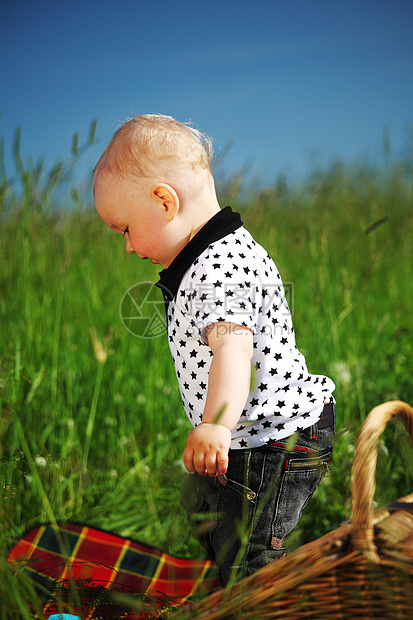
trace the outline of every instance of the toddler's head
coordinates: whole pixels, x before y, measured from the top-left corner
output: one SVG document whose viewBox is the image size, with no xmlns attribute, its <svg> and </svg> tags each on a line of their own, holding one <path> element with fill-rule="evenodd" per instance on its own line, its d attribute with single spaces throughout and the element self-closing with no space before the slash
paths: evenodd
<svg viewBox="0 0 413 620">
<path fill-rule="evenodd" d="M 109 143 L 94 169 L 94 181 L 101 172 L 131 181 L 143 189 L 158 181 L 168 183 L 174 187 L 178 187 L 191 198 L 199 185 L 199 174 L 210 175 L 210 165 L 213 154 L 211 138 L 187 124 L 178 121 L 169 116 L 159 115 L 141 115 L 130 119 L 119 128 Z"/>
</svg>

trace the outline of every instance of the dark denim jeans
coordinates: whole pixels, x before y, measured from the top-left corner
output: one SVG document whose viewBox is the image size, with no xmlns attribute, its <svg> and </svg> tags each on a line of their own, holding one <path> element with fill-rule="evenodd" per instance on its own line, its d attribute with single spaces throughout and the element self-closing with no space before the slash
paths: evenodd
<svg viewBox="0 0 413 620">
<path fill-rule="evenodd" d="M 287 551 L 284 540 L 296 525 L 305 507 L 328 470 L 332 455 L 335 426 L 334 404 L 329 405 L 333 420 L 324 428 L 315 425 L 300 433 L 292 449 L 287 440 L 247 450 L 230 450 L 228 471 L 225 476 L 212 477 L 195 474 L 190 476 L 183 490 L 181 501 L 188 514 L 196 536 L 206 548 L 211 559 L 219 565 L 220 582 L 224 586 L 231 581 L 252 573 L 268 563 L 283 556 Z"/>
</svg>

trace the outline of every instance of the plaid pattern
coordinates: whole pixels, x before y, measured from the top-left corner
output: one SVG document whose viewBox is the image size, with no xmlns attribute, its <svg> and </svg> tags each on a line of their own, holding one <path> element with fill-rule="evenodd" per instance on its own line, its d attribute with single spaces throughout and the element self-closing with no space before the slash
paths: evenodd
<svg viewBox="0 0 413 620">
<path fill-rule="evenodd" d="M 14 545 L 7 560 L 17 568 L 24 564 L 26 570 L 35 581 L 49 587 L 53 586 L 57 598 L 62 599 L 62 591 L 67 593 L 66 599 L 70 599 L 69 592 L 76 586 L 77 596 L 71 597 L 82 601 L 82 609 L 72 601 L 69 611 L 86 614 L 87 618 L 131 618 L 156 617 L 159 610 L 168 606 L 175 606 L 199 599 L 219 587 L 217 566 L 210 561 L 179 559 L 147 545 L 78 523 L 45 524 L 29 531 Z M 148 601 L 158 609 L 149 614 L 122 611 L 120 606 L 114 615 L 113 604 L 108 616 L 103 609 L 102 592 L 106 591 L 106 603 L 108 590 L 137 596 L 137 602 Z M 45 614 L 56 611 L 54 601 L 49 601 L 45 608 Z"/>
</svg>

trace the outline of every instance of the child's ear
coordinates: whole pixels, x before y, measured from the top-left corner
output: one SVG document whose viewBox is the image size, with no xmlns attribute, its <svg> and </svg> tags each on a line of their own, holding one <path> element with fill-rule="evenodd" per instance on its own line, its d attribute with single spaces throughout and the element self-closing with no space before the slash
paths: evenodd
<svg viewBox="0 0 413 620">
<path fill-rule="evenodd" d="M 154 186 L 152 190 L 152 194 L 156 200 L 159 206 L 163 211 L 169 221 L 173 220 L 179 209 L 180 203 L 179 198 L 175 190 L 171 186 L 166 184 Z"/>
</svg>

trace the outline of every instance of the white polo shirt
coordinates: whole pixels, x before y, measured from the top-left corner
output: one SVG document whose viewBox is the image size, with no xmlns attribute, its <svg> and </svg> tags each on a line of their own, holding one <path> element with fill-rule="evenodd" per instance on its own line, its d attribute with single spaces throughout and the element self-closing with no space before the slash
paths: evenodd
<svg viewBox="0 0 413 620">
<path fill-rule="evenodd" d="M 232 433 L 231 449 L 256 447 L 285 438 L 314 424 L 320 417 L 324 404 L 330 401 L 335 386 L 332 380 L 324 376 L 309 374 L 304 356 L 297 349 L 291 317 L 282 281 L 274 262 L 243 226 L 239 215 L 227 207 L 213 217 L 195 236 L 166 270 L 162 271 L 158 286 L 163 290 L 166 308 L 169 344 L 174 362 L 184 408 L 193 427 L 201 422 L 207 394 L 209 369 L 213 355 L 205 336 L 205 326 L 218 322 L 229 322 L 250 328 L 253 333 L 252 379 L 251 388 L 238 422 Z"/>
</svg>

